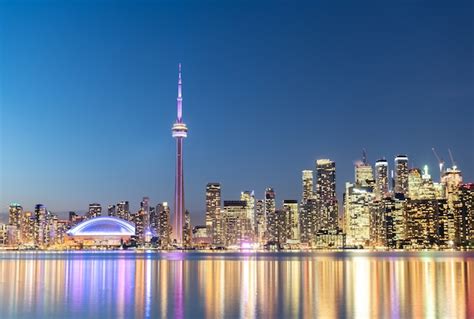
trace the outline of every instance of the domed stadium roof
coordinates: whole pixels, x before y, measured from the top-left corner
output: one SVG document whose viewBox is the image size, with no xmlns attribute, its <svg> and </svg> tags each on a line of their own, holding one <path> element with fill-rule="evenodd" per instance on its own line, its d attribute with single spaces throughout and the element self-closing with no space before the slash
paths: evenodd
<svg viewBox="0 0 474 319">
<path fill-rule="evenodd" d="M 90 219 L 80 223 L 66 233 L 70 236 L 130 236 L 135 235 L 135 228 L 133 224 L 119 218 L 113 217 L 95 217 L 97 218 Z"/>
</svg>

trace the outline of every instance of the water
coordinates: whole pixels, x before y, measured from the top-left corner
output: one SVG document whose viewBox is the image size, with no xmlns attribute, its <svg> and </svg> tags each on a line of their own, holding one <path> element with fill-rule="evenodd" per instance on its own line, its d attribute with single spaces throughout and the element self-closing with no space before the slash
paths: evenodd
<svg viewBox="0 0 474 319">
<path fill-rule="evenodd" d="M 54 253 L 38 252 L 0 253 L 0 318 L 254 318 L 291 318 L 306 317 L 331 318 L 344 317 L 367 318 L 420 318 L 424 317 L 457 318 L 474 318 L 474 253 L 458 252 L 386 252 L 382 253 L 356 251 L 352 252 L 291 253 L 214 253 L 194 252 L 186 253 L 86 252 Z"/>
</svg>

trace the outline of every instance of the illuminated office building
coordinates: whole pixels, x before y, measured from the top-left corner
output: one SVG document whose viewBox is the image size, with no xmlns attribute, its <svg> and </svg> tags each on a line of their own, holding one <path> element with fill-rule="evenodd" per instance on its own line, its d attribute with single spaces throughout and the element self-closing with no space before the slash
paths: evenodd
<svg viewBox="0 0 474 319">
<path fill-rule="evenodd" d="M 309 199 L 304 202 L 302 202 L 300 210 L 299 218 L 300 222 L 300 242 L 310 244 L 314 241 L 316 232 L 317 232 L 316 227 L 318 223 L 317 219 L 317 202 L 315 198 Z"/>
<path fill-rule="evenodd" d="M 21 205 L 16 203 L 11 203 L 9 206 L 9 225 L 15 226 L 19 229 L 20 229 L 22 217 L 23 209 Z"/>
<path fill-rule="evenodd" d="M 300 232 L 299 217 L 298 200 L 283 200 L 283 210 L 285 214 L 286 221 L 285 222 L 287 236 L 287 241 L 292 242 L 290 243 L 295 243 L 300 241 Z"/>
<path fill-rule="evenodd" d="M 27 246 L 33 246 L 34 244 L 34 237 L 35 221 L 32 212 L 28 211 L 21 215 L 20 232 L 21 240 L 22 244 L 26 245 Z"/>
<path fill-rule="evenodd" d="M 380 159 L 376 161 L 375 166 L 375 193 L 378 198 L 382 198 L 386 196 L 388 194 L 389 190 L 388 168 L 388 164 L 387 160 L 383 159 Z"/>
<path fill-rule="evenodd" d="M 312 199 L 314 198 L 313 179 L 313 171 L 311 170 L 303 170 L 302 173 L 302 183 L 303 187 L 302 198 L 302 202 L 306 202 L 307 200 Z"/>
<path fill-rule="evenodd" d="M 101 216 L 102 210 L 102 208 L 100 204 L 96 203 L 91 203 L 93 204 L 89 204 L 89 209 L 87 215 L 86 213 L 86 218 L 88 219 L 95 218 Z"/>
<path fill-rule="evenodd" d="M 37 204 L 35 207 L 34 224 L 34 237 L 35 245 L 39 247 L 46 245 L 48 241 L 47 216 L 48 213 L 45 206 L 41 204 Z"/>
<path fill-rule="evenodd" d="M 328 159 L 320 159 L 316 161 L 316 175 L 317 175 L 315 196 L 317 201 L 318 208 L 316 220 L 319 223 L 316 226 L 316 231 L 320 229 L 336 229 L 338 226 L 338 203 L 336 193 L 336 167 L 335 162 Z"/>
<path fill-rule="evenodd" d="M 361 246 L 368 246 L 370 242 L 370 222 L 371 208 L 375 196 L 370 187 L 363 187 L 356 184 L 346 183 L 346 190 L 344 196 L 344 215 L 346 239 L 348 245 Z"/>
<path fill-rule="evenodd" d="M 409 170 L 408 165 L 408 157 L 405 155 L 399 155 L 395 157 L 395 178 L 394 193 L 401 194 L 406 194 L 408 190 L 408 174 Z"/>
<path fill-rule="evenodd" d="M 468 183 L 466 184 L 461 184 L 459 187 L 457 200 L 454 202 L 455 210 L 457 211 L 456 215 L 458 219 L 458 225 L 459 225 L 457 242 L 460 247 L 467 247 L 474 248 L 474 183 Z"/>
<path fill-rule="evenodd" d="M 192 245 L 192 226 L 191 222 L 190 213 L 188 210 L 185 211 L 183 228 L 182 232 L 183 236 L 183 241 L 182 243 L 183 247 L 191 247 Z"/>
<path fill-rule="evenodd" d="M 235 200 L 224 200 L 223 213 L 223 226 L 224 244 L 227 246 L 231 246 L 240 245 L 245 242 L 249 242 L 251 239 L 251 232 L 249 220 L 247 218 L 247 204 L 245 201 Z"/>
<path fill-rule="evenodd" d="M 208 237 L 212 238 L 212 243 L 218 245 L 222 244 L 223 240 L 222 235 L 222 227 L 221 204 L 221 185 L 218 183 L 208 183 L 206 186 L 206 229 L 208 233 Z"/>
<path fill-rule="evenodd" d="M 250 226 L 251 229 L 253 234 L 255 233 L 255 198 L 254 191 L 243 191 L 245 192 L 241 192 L 240 200 L 245 201 L 247 205 L 247 219 L 249 220 Z"/>
<path fill-rule="evenodd" d="M 117 212 L 116 207 L 115 205 L 108 205 L 107 212 L 108 212 L 108 216 L 115 217 L 117 216 Z"/>
<path fill-rule="evenodd" d="M 273 228 L 275 227 L 275 223 L 272 221 L 276 219 L 274 215 L 276 210 L 275 193 L 273 189 L 274 188 L 267 188 L 265 191 L 264 207 L 265 223 L 265 240 L 271 240 L 271 235 L 269 234 L 273 234 L 276 232 Z"/>
<path fill-rule="evenodd" d="M 255 210 L 256 218 L 256 234 L 257 240 L 259 244 L 264 244 L 265 242 L 266 225 L 265 208 L 265 201 L 260 199 L 256 201 L 256 206 Z"/>
<path fill-rule="evenodd" d="M 120 201 L 116 206 L 116 217 L 120 218 L 121 219 L 129 221 L 130 217 L 129 202 L 127 201 Z"/>
<path fill-rule="evenodd" d="M 157 218 L 155 222 L 156 226 L 156 232 L 159 239 L 159 244 L 160 248 L 165 249 L 169 248 L 171 244 L 171 234 L 172 228 L 170 218 L 170 208 L 167 202 L 164 202 L 157 205 L 155 210 L 155 214 Z"/>
</svg>

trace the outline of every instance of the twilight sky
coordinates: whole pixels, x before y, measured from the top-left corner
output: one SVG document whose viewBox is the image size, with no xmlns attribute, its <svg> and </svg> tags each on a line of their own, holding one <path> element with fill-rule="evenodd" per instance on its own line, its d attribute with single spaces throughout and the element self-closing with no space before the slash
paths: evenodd
<svg viewBox="0 0 474 319">
<path fill-rule="evenodd" d="M 171 127 L 176 117 L 177 63 L 183 63 L 184 103 L 184 120 L 189 126 L 189 136 L 185 141 L 185 184 L 186 200 L 196 225 L 203 222 L 205 184 L 211 181 L 222 182 L 223 199 L 237 199 L 241 190 L 253 189 L 260 198 L 266 186 L 275 187 L 278 201 L 301 198 L 301 169 L 314 169 L 316 158 L 330 158 L 337 162 L 337 190 L 341 199 L 345 181 L 353 181 L 353 162 L 360 158 L 361 149 L 366 147 L 370 163 L 385 156 L 392 167 L 394 154 L 408 153 L 411 166 L 431 165 L 434 179 L 439 179 L 432 146 L 449 162 L 447 148 L 451 149 L 466 181 L 474 182 L 474 5 L 472 1 L 352 1 L 344 5 L 338 1 L 285 2 L 247 1 L 1 1 L 0 6 L 0 211 L 5 212 L 9 203 L 15 200 L 31 211 L 35 203 L 44 203 L 51 211 L 86 210 L 89 202 L 108 204 L 128 199 L 135 210 L 142 196 L 148 195 L 154 205 L 159 201 L 173 201 L 175 143 L 171 136 Z"/>
</svg>

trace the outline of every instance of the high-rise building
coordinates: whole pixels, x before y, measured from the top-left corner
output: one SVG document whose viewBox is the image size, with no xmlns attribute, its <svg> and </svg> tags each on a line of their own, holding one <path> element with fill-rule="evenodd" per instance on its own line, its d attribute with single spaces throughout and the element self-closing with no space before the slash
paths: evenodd
<svg viewBox="0 0 474 319">
<path fill-rule="evenodd" d="M 379 199 L 384 197 L 388 194 L 389 190 L 388 166 L 388 161 L 384 159 L 380 159 L 376 161 L 375 166 L 375 179 L 376 183 L 375 188 L 375 193 L 376 195 Z"/>
<path fill-rule="evenodd" d="M 300 241 L 300 232 L 299 217 L 298 200 L 283 200 L 283 209 L 286 215 L 286 222 L 287 240 L 295 243 Z"/>
<path fill-rule="evenodd" d="M 114 205 L 108 205 L 108 216 L 115 217 L 117 215 L 116 206 Z"/>
<path fill-rule="evenodd" d="M 304 202 L 302 202 L 301 206 L 299 220 L 300 218 L 300 239 L 302 243 L 306 243 L 310 245 L 314 242 L 316 231 L 316 225 L 318 221 L 317 219 L 317 202 L 315 198 L 309 199 Z"/>
<path fill-rule="evenodd" d="M 363 187 L 357 184 L 346 183 L 346 190 L 344 196 L 344 216 L 346 237 L 348 245 L 363 246 L 369 246 L 371 237 L 370 232 L 371 206 L 374 199 L 374 195 L 371 187 Z"/>
<path fill-rule="evenodd" d="M 265 223 L 265 232 L 266 230 L 265 236 L 264 234 L 265 239 L 270 239 L 270 233 L 274 233 L 274 230 L 271 228 L 276 226 L 275 225 L 272 221 L 274 220 L 274 216 L 271 215 L 275 214 L 276 209 L 275 194 L 273 188 L 267 188 L 265 191 L 264 207 Z"/>
<path fill-rule="evenodd" d="M 129 221 L 130 219 L 129 201 L 122 201 L 116 204 L 116 217 Z"/>
<path fill-rule="evenodd" d="M 178 85 L 177 110 L 177 119 L 172 128 L 172 135 L 176 140 L 176 164 L 175 185 L 174 208 L 173 237 L 177 244 L 183 244 L 183 233 L 182 233 L 184 222 L 185 205 L 184 190 L 183 154 L 183 142 L 187 135 L 188 129 L 182 118 L 182 87 L 181 68 L 181 64 L 179 64 Z"/>
<path fill-rule="evenodd" d="M 40 247 L 44 246 L 47 242 L 48 233 L 47 224 L 47 215 L 48 213 L 45 206 L 41 204 L 37 204 L 35 207 L 35 214 L 34 218 L 35 222 L 34 225 L 34 237 L 35 245 L 39 247 Z"/>
<path fill-rule="evenodd" d="M 89 204 L 89 209 L 87 214 L 86 215 L 87 219 L 95 218 L 101 216 L 102 210 L 102 208 L 100 204 L 96 203 L 91 203 L 93 204 Z"/>
<path fill-rule="evenodd" d="M 192 246 L 192 226 L 191 222 L 190 213 L 187 209 L 185 212 L 183 228 L 183 243 L 182 241 L 183 247 L 188 247 L 188 248 Z"/>
<path fill-rule="evenodd" d="M 375 183 L 372 166 L 366 162 L 365 158 L 364 156 L 364 161 L 355 163 L 355 183 L 363 187 L 373 187 Z"/>
<path fill-rule="evenodd" d="M 30 246 L 34 245 L 34 229 L 35 225 L 33 216 L 32 212 L 28 211 L 27 211 L 23 213 L 21 219 L 20 232 L 21 240 L 22 244 Z"/>
<path fill-rule="evenodd" d="M 256 229 L 255 231 L 258 243 L 261 245 L 265 244 L 266 223 L 265 212 L 265 201 L 261 199 L 260 199 L 256 201 L 255 209 L 256 221 Z"/>
<path fill-rule="evenodd" d="M 223 218 L 223 226 L 224 244 L 227 246 L 240 245 L 251 240 L 251 232 L 249 220 L 247 218 L 247 204 L 245 201 L 237 200 L 224 200 L 223 212 L 222 216 Z"/>
<path fill-rule="evenodd" d="M 408 157 L 405 155 L 397 155 L 395 158 L 395 178 L 394 193 L 401 194 L 407 194 L 408 190 L 408 175 L 409 171 L 408 164 Z"/>
<path fill-rule="evenodd" d="M 457 211 L 456 215 L 458 219 L 458 235 L 457 244 L 461 247 L 467 247 L 474 248 L 474 183 L 468 183 L 466 184 L 462 184 L 459 186 L 458 197 L 454 204 L 456 212 Z"/>
<path fill-rule="evenodd" d="M 11 203 L 9 206 L 9 225 L 16 226 L 18 230 L 19 228 L 20 230 L 21 224 L 23 209 L 21 205 L 17 203 Z"/>
<path fill-rule="evenodd" d="M 252 229 L 252 234 L 255 234 L 255 198 L 254 191 L 244 191 L 242 192 L 241 193 L 240 200 L 245 201 L 247 204 L 247 219 L 249 220 L 251 231 Z"/>
<path fill-rule="evenodd" d="M 459 223 L 460 219 L 459 211 L 456 207 L 456 204 L 459 200 L 459 190 L 463 180 L 461 171 L 454 164 L 453 167 L 448 169 L 443 173 L 441 181 L 444 186 L 445 192 L 445 198 L 446 198 L 449 210 L 454 213 L 455 224 L 454 229 L 454 233 L 449 235 L 449 240 L 459 244 L 460 238 L 460 231 L 462 227 Z"/>
<path fill-rule="evenodd" d="M 328 159 L 320 159 L 316 161 L 316 172 L 317 176 L 316 189 L 315 193 L 318 207 L 317 216 L 318 225 L 316 227 L 316 231 L 320 229 L 336 229 L 338 226 L 338 203 L 336 193 L 336 167 L 335 162 Z"/>
<path fill-rule="evenodd" d="M 160 248 L 165 249 L 169 248 L 171 241 L 171 232 L 170 213 L 170 209 L 167 202 L 164 202 L 157 205 L 155 211 L 157 217 L 156 226 L 156 232 L 158 236 Z"/>
<path fill-rule="evenodd" d="M 208 236 L 212 239 L 212 244 L 222 244 L 222 229 L 221 206 L 221 185 L 218 183 L 208 183 L 206 186 L 206 228 Z"/>
<path fill-rule="evenodd" d="M 310 199 L 314 198 L 313 179 L 313 171 L 311 170 L 303 170 L 302 173 L 302 183 L 303 187 L 302 196 L 302 201 L 305 202 Z"/>
</svg>

